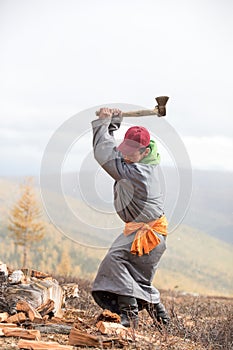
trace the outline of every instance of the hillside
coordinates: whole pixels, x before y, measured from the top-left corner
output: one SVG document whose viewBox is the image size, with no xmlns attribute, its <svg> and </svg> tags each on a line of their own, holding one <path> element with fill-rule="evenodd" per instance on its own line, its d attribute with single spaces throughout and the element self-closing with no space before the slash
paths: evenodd
<svg viewBox="0 0 233 350">
<path fill-rule="evenodd" d="M 233 174 L 229 172 L 207 171 L 193 170 L 193 182 L 191 199 L 189 207 L 183 222 L 187 225 L 205 232 L 212 236 L 233 244 L 233 217 L 232 213 L 233 199 Z M 91 206 L 108 211 L 114 210 L 112 205 L 113 197 L 112 188 L 113 180 L 103 171 L 98 171 L 97 165 L 90 164 L 90 170 L 82 170 L 82 174 L 71 173 L 63 174 L 62 179 L 63 192 L 67 195 L 81 200 L 85 200 Z M 179 184 L 176 169 L 163 167 L 161 175 L 163 191 L 165 194 L 165 207 L 168 218 L 172 215 L 174 204 L 176 202 L 179 191 Z M 50 189 L 52 189 L 52 183 L 50 182 Z"/>
<path fill-rule="evenodd" d="M 54 211 L 57 215 L 57 223 L 62 225 L 65 235 L 55 229 L 53 225 L 48 224 L 46 236 L 37 246 L 32 247 L 30 258 L 32 266 L 43 271 L 64 273 L 76 276 L 86 276 L 93 278 L 100 262 L 112 240 L 121 231 L 122 223 L 112 214 L 106 217 L 97 211 L 93 211 L 81 202 L 69 197 L 69 203 L 74 211 L 78 212 L 83 221 L 87 221 L 92 226 L 77 226 L 77 221 L 70 220 L 69 213 L 61 212 L 59 197 L 52 193 L 51 198 Z M 232 250 L 232 245 L 222 241 L 194 228 L 187 225 L 182 225 L 169 236 L 167 242 L 167 250 L 163 258 L 154 282 L 159 288 L 215 295 L 233 295 L 232 285 L 233 273 L 231 267 L 233 263 Z M 15 248 L 14 244 L 7 230 L 7 212 L 18 194 L 18 184 L 1 178 L 0 185 L 1 216 L 0 227 L 0 259 L 15 267 L 20 265 L 20 250 Z M 111 225 L 118 227 L 115 231 L 109 232 Z M 70 236 L 73 241 L 65 237 Z M 99 228 L 106 227 L 104 231 Z M 95 225 L 100 227 L 96 230 Z"/>
<path fill-rule="evenodd" d="M 213 295 L 233 295 L 233 272 L 231 268 L 233 262 L 232 245 L 228 244 L 210 236 L 207 234 L 184 225 L 182 225 L 175 232 L 168 237 L 167 244 L 167 250 L 161 261 L 160 267 L 155 280 L 158 287 L 169 289 L 175 289 L 183 291 Z"/>
</svg>

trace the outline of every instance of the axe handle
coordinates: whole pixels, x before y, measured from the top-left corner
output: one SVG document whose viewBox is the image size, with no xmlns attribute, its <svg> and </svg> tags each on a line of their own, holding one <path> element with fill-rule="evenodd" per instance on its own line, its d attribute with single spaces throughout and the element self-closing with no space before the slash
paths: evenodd
<svg viewBox="0 0 233 350">
<path fill-rule="evenodd" d="M 122 117 L 138 117 L 147 116 L 158 115 L 156 116 L 161 117 L 160 113 L 159 115 L 159 110 L 157 106 L 152 110 L 142 110 L 134 111 L 124 112 L 122 113 Z"/>
<path fill-rule="evenodd" d="M 140 110 L 136 111 L 122 112 L 122 117 L 136 117 L 147 116 L 158 115 L 156 116 L 160 117 L 162 116 L 159 114 L 159 110 L 157 105 L 153 110 Z M 96 115 L 99 116 L 99 111 L 98 112 L 97 110 Z"/>
</svg>

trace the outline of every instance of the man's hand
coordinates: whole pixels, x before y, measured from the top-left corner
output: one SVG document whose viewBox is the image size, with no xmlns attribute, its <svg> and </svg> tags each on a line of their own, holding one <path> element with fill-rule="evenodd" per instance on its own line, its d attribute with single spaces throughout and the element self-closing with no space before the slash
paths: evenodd
<svg viewBox="0 0 233 350">
<path fill-rule="evenodd" d="M 115 116 L 121 116 L 122 112 L 118 109 L 102 108 L 101 108 L 99 112 L 99 119 L 103 119 Z"/>
</svg>

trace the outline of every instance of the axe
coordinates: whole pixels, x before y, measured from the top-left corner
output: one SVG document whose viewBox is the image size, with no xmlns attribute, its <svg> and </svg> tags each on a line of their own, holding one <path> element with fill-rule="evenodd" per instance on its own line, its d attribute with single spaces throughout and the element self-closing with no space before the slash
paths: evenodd
<svg viewBox="0 0 233 350">
<path fill-rule="evenodd" d="M 155 99 L 158 104 L 154 109 L 150 110 L 140 110 L 136 111 L 122 112 L 122 117 L 137 117 L 146 116 L 157 115 L 158 117 L 162 117 L 166 115 L 166 104 L 169 98 L 170 97 L 164 96 L 158 96 L 160 97 L 156 97 Z M 99 111 L 96 111 L 96 115 L 99 116 Z"/>
</svg>

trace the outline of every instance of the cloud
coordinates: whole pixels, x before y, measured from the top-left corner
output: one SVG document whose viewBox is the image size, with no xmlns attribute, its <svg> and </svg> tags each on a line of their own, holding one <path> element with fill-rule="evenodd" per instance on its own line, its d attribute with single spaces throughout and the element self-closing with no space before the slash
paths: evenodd
<svg viewBox="0 0 233 350">
<path fill-rule="evenodd" d="M 89 0 L 84 2 L 71 0 L 32 1 L 24 0 L 19 2 L 11 1 L 2 1 L 0 15 L 0 36 L 1 46 L 0 67 L 1 71 L 0 92 L 0 110 L 1 126 L 5 129 L 0 132 L 1 156 L 8 154 L 9 161 L 3 166 L 12 170 L 12 164 L 17 164 L 20 172 L 29 170 L 34 161 L 29 153 L 38 152 L 40 157 L 35 156 L 38 162 L 49 139 L 55 130 L 70 117 L 83 110 L 100 104 L 119 103 L 137 104 L 146 108 L 154 108 L 155 96 L 164 94 L 170 96 L 167 108 L 167 120 L 188 144 L 186 146 L 191 155 L 193 166 L 233 169 L 229 161 L 228 140 L 233 134 L 233 119 L 230 117 L 233 85 L 232 69 L 233 53 L 231 42 L 233 33 L 232 11 L 233 3 L 229 1 L 223 2 L 194 0 L 189 2 L 182 0 L 176 2 L 169 0 L 147 1 L 147 6 L 140 0 L 126 2 L 122 0 L 111 2 L 104 0 L 97 2 Z M 17 158 L 23 146 L 20 158 L 25 159 L 22 170 L 19 162 L 14 160 L 14 153 Z M 212 145 L 219 143 L 217 160 L 213 156 Z"/>
<path fill-rule="evenodd" d="M 183 140 L 189 154 L 193 168 L 197 168 L 201 169 L 210 170 L 233 171 L 233 162 L 232 158 L 233 150 L 233 139 L 231 138 L 219 136 L 220 137 L 201 137 L 200 138 L 194 137 L 185 137 Z"/>
</svg>

